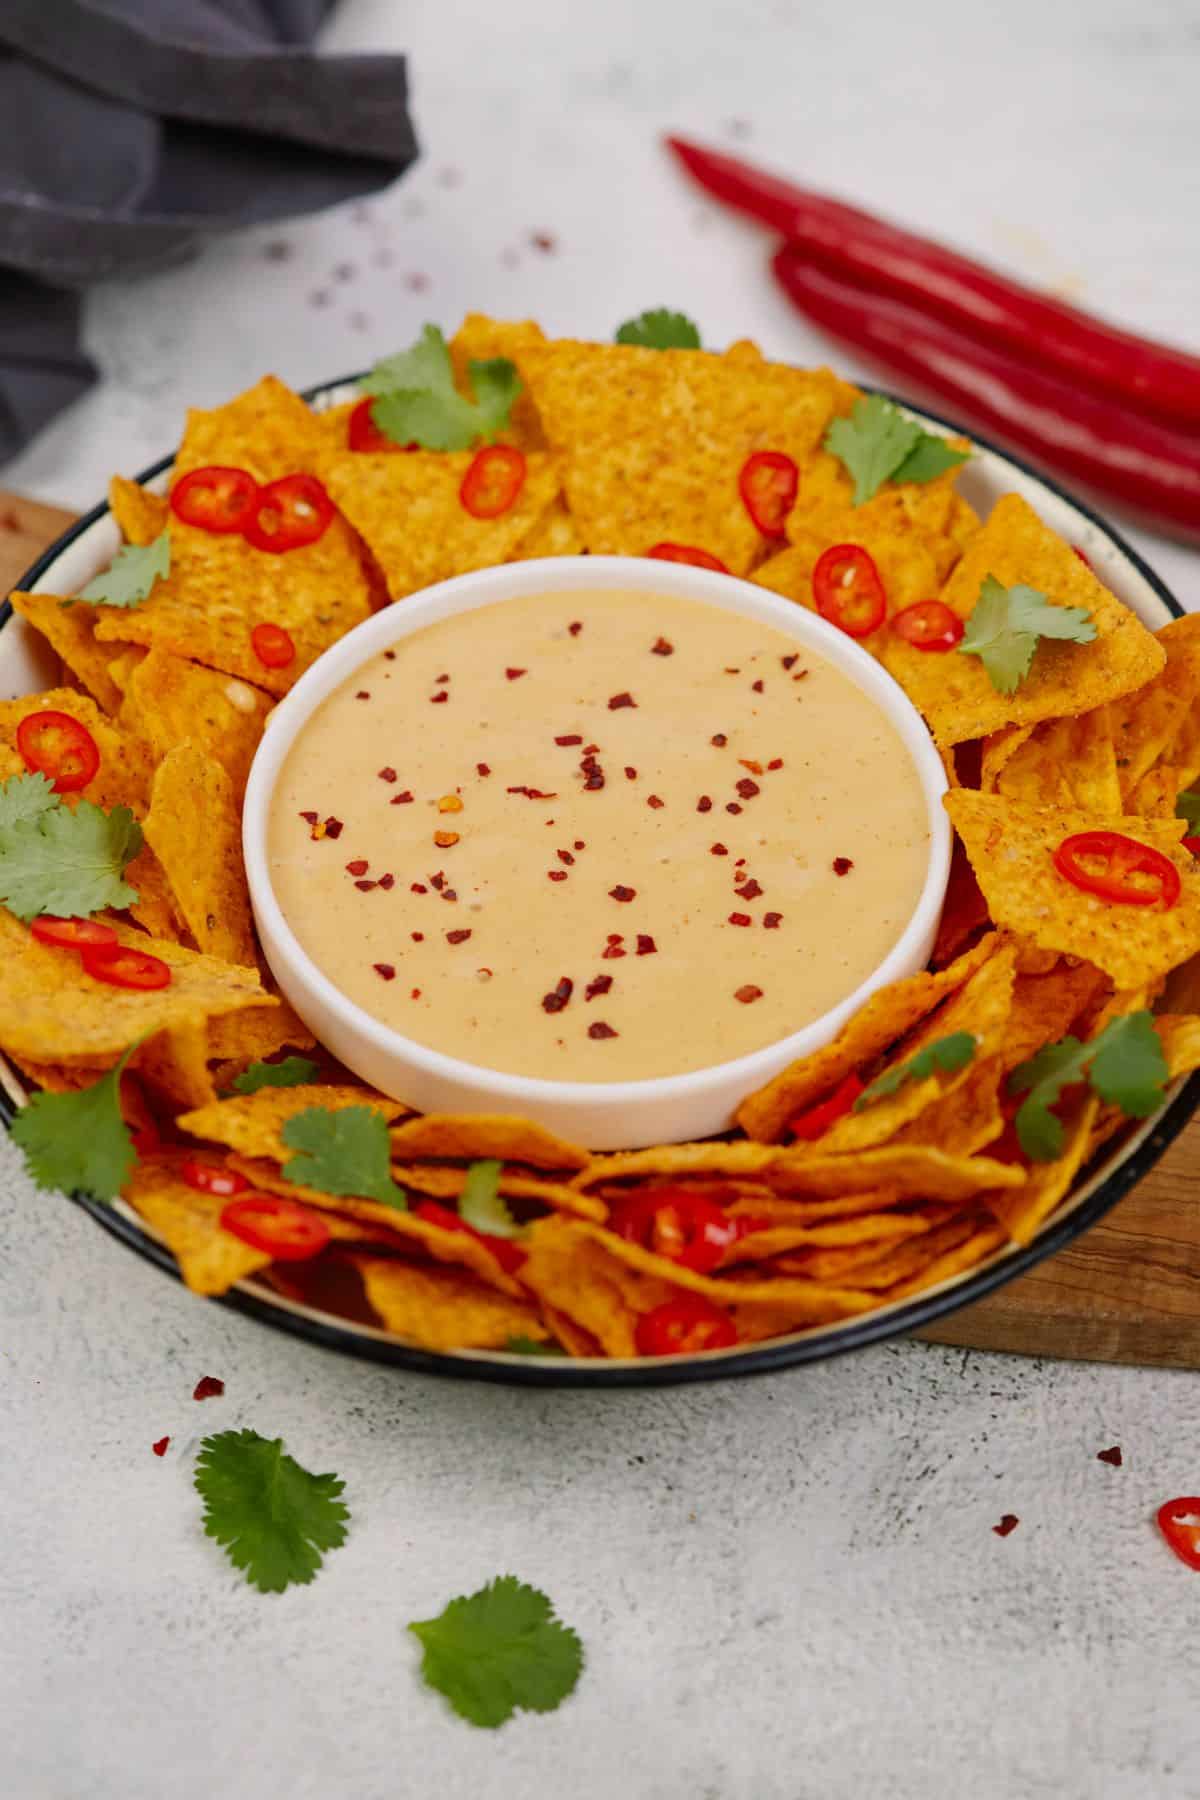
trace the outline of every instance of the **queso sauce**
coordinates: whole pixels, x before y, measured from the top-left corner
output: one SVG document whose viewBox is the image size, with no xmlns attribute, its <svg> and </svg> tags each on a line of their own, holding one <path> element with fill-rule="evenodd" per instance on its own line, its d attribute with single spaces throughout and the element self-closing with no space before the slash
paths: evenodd
<svg viewBox="0 0 1200 1800">
<path fill-rule="evenodd" d="M 533 596 L 499 603 L 427 626 L 364 665 L 324 702 L 295 738 L 273 795 L 268 847 L 275 894 L 296 936 L 327 977 L 369 1013 L 420 1043 L 473 1064 L 544 1079 L 602 1082 L 666 1076 L 724 1063 L 796 1031 L 849 994 L 877 966 L 911 918 L 926 874 L 930 834 L 919 776 L 892 725 L 844 675 L 776 629 L 702 603 L 638 591 Z"/>
</svg>

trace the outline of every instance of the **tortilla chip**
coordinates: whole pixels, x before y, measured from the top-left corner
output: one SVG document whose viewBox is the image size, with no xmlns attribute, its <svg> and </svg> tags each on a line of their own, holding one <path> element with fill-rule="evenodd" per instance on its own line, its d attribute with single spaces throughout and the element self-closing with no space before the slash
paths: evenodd
<svg viewBox="0 0 1200 1800">
<path fill-rule="evenodd" d="M 959 1201 L 986 1190 L 1016 1188 L 1024 1183 L 1024 1170 L 980 1155 L 960 1156 L 932 1146 L 896 1143 L 842 1157 L 797 1157 L 792 1151 L 781 1151 L 768 1176 L 775 1193 L 830 1196 L 853 1193 L 872 1187 L 894 1187 L 900 1195 L 927 1200 Z"/>
<path fill-rule="evenodd" d="M 143 748 L 115 725 L 90 698 L 74 690 L 61 687 L 0 702 L 0 779 L 25 770 L 26 765 L 15 743 L 19 724 L 29 715 L 47 710 L 63 711 L 84 726 L 95 742 L 101 758 L 98 771 L 79 795 L 106 810 L 123 804 L 139 815 L 146 809 L 150 770 Z M 66 804 L 75 804 L 74 795 L 65 795 Z"/>
<path fill-rule="evenodd" d="M 116 648 L 117 654 L 109 657 L 106 666 L 108 674 L 122 696 L 122 716 L 124 711 L 124 696 L 134 669 L 144 660 L 148 653 L 143 646 L 132 646 L 118 647 L 110 644 L 107 648 L 111 651 Z M 123 726 L 127 724 L 123 716 L 119 719 Z"/>
<path fill-rule="evenodd" d="M 527 1302 L 502 1294 L 467 1273 L 447 1268 L 421 1268 L 400 1260 L 352 1254 L 347 1258 L 362 1276 L 369 1304 L 385 1329 L 421 1347 L 442 1352 L 473 1348 L 503 1348 L 510 1338 L 519 1336 L 544 1341 L 550 1334 L 535 1309 Z"/>
<path fill-rule="evenodd" d="M 892 1242 L 923 1234 L 931 1229 L 931 1221 L 917 1213 L 884 1212 L 851 1216 L 845 1219 L 807 1225 L 773 1222 L 758 1230 L 749 1230 L 726 1249 L 721 1264 L 722 1269 L 745 1262 L 759 1262 L 785 1254 L 811 1249 L 851 1249 L 860 1257 L 865 1244 L 872 1257 Z M 812 1274 L 818 1279 L 825 1278 L 797 1261 L 796 1266 L 773 1263 L 771 1271 Z"/>
<path fill-rule="evenodd" d="M 804 371 L 684 349 L 665 353 L 641 347 L 591 344 L 562 340 L 525 351 L 521 365 L 550 444 L 564 455 L 567 502 L 587 551 L 642 555 L 661 540 L 681 543 L 714 553 L 733 574 L 745 574 L 758 558 L 764 543 L 740 497 L 737 478 L 749 454 L 762 448 L 783 451 L 802 467 L 811 459 L 835 410 L 847 408 L 850 392 L 827 370 Z"/>
<path fill-rule="evenodd" d="M 550 1209 L 603 1222 L 607 1212 L 605 1204 L 562 1183 L 502 1167 L 498 1177 L 498 1191 L 504 1198 L 536 1201 Z M 433 1198 L 457 1201 L 467 1180 L 468 1169 L 447 1163 L 425 1164 L 392 1164 L 392 1177 L 399 1186 Z"/>
<path fill-rule="evenodd" d="M 67 604 L 50 594 L 14 592 L 11 596 L 13 608 L 47 639 L 54 651 L 100 705 L 109 713 L 115 713 L 120 705 L 121 691 L 108 669 L 112 646 L 97 645 L 94 633 L 94 613 L 90 607 Z"/>
<path fill-rule="evenodd" d="M 267 483 L 297 471 L 313 471 L 320 442 L 316 416 L 304 400 L 272 374 L 214 410 L 188 408 L 183 439 L 176 456 L 173 479 L 196 468 L 216 465 L 246 468 L 259 483 Z"/>
<path fill-rule="evenodd" d="M 143 1157 L 138 1161 L 124 1190 L 124 1197 L 177 1258 L 184 1283 L 200 1295 L 222 1295 L 238 1281 L 271 1263 L 271 1254 L 256 1249 L 220 1228 L 220 1216 L 229 1198 L 197 1191 L 181 1179 L 178 1157 L 166 1154 Z"/>
<path fill-rule="evenodd" d="M 522 371 L 522 359 L 527 348 L 547 342 L 542 328 L 532 321 L 500 321 L 479 313 L 468 313 L 448 345 L 457 388 L 469 397 L 474 397 L 469 377 L 469 362 L 504 358 L 514 363 L 522 377 L 522 387 L 511 409 L 509 425 L 499 435 L 500 441 L 509 442 L 527 452 L 547 448 L 544 432 Z M 540 554 L 559 554 L 548 550 Z"/>
<path fill-rule="evenodd" d="M 126 543 L 144 547 L 153 542 L 168 525 L 169 505 L 166 497 L 155 493 L 124 477 L 114 475 L 109 484 L 109 507 Z"/>
<path fill-rule="evenodd" d="M 1119 772 L 1121 804 L 1111 809 L 1120 812 L 1143 778 L 1160 759 L 1168 759 L 1177 736 L 1200 697 L 1200 615 L 1192 614 L 1172 621 L 1155 635 L 1166 656 L 1165 667 L 1135 692 L 1114 703 L 1109 710 Z"/>
<path fill-rule="evenodd" d="M 1096 812 L 1119 813 L 1123 808 L 1109 707 L 1101 707 L 1077 717 L 1047 720 L 1036 726 L 1009 729 L 984 743 L 981 791 L 998 793 L 1006 798 L 1042 806 L 1058 805 Z"/>
<path fill-rule="evenodd" d="M 676 1290 L 664 1281 L 633 1271 L 608 1254 L 603 1244 L 583 1238 L 569 1220 L 540 1220 L 530 1231 L 526 1245 L 528 1255 L 521 1271 L 522 1283 L 540 1302 L 582 1329 L 609 1356 L 626 1358 L 636 1356 L 635 1333 L 638 1317 L 672 1298 Z"/>
<path fill-rule="evenodd" d="M 129 673 L 121 715 L 122 724 L 146 742 L 156 764 L 188 738 L 225 767 L 239 802 L 272 703 L 268 697 L 247 683 L 159 649 L 151 649 Z"/>
<path fill-rule="evenodd" d="M 266 1087 L 247 1095 L 236 1095 L 182 1115 L 175 1121 L 180 1129 L 192 1136 L 209 1139 L 246 1155 L 268 1158 L 282 1165 L 298 1154 L 283 1142 L 281 1131 L 287 1120 L 313 1106 L 336 1112 L 346 1107 L 367 1106 L 389 1121 L 406 1112 L 404 1105 L 368 1089 L 349 1086 L 305 1084 L 288 1088 Z"/>
<path fill-rule="evenodd" d="M 897 1301 L 925 1291 L 972 1269 L 1003 1245 L 1005 1234 L 1001 1227 L 976 1222 L 975 1228 L 967 1239 L 957 1246 L 951 1246 L 909 1278 L 888 1289 L 881 1298 L 886 1302 Z"/>
<path fill-rule="evenodd" d="M 170 884 L 152 849 L 145 842 L 138 854 L 125 868 L 125 881 L 136 890 L 137 898 L 129 907 L 130 913 L 142 929 L 154 937 L 180 943 L 185 940 L 185 929 L 175 906 Z"/>
<path fill-rule="evenodd" d="M 1129 811 L 1143 817 L 1172 818 L 1176 816 L 1176 807 L 1179 795 L 1188 785 L 1178 765 L 1170 763 L 1160 763 L 1146 773 L 1129 795 L 1127 805 Z"/>
<path fill-rule="evenodd" d="M 1018 975 L 1014 985 L 1011 1010 L 1005 1028 L 1000 1054 L 1002 1071 L 1007 1073 L 1031 1057 L 1042 1047 L 1056 1042 L 1071 1031 L 1087 1008 L 1108 986 L 1105 976 L 1091 964 L 1059 962 L 1054 969 L 1044 974 Z"/>
<path fill-rule="evenodd" d="M 948 995 L 964 984 L 996 950 L 999 940 L 992 935 L 937 974 L 920 973 L 877 991 L 862 1005 L 830 1044 L 790 1065 L 763 1088 L 744 1099 L 736 1115 L 738 1124 L 750 1137 L 766 1144 L 782 1138 L 790 1118 L 838 1086 L 846 1076 L 874 1062 L 889 1046 L 907 1034 Z"/>
<path fill-rule="evenodd" d="M 1003 496 L 942 589 L 941 599 L 966 620 L 973 613 L 985 576 L 992 575 L 1005 586 L 1024 584 L 1035 588 L 1056 605 L 1084 607 L 1097 628 L 1097 639 L 1086 644 L 1040 639 L 1029 674 L 1011 695 L 999 693 L 977 655 L 930 656 L 892 635 L 882 654 L 886 666 L 925 716 L 937 740 L 944 746 L 983 737 L 1011 724 L 1034 724 L 1044 719 L 1079 715 L 1144 685 L 1165 665 L 1165 653 L 1152 634 L 1094 577 L 1065 541 L 1051 531 L 1018 495 Z"/>
<path fill-rule="evenodd" d="M 893 1141 L 902 1144 L 919 1144 L 937 1147 L 950 1154 L 968 1157 L 992 1143 L 1003 1134 L 1005 1119 L 1000 1103 L 1000 1084 L 1003 1068 L 1001 1056 L 994 1054 L 976 1058 L 966 1072 L 966 1079 L 925 1108 L 915 1120 L 899 1131 Z"/>
<path fill-rule="evenodd" d="M 838 1282 L 858 1289 L 883 1290 L 913 1279 L 933 1266 L 947 1253 L 966 1241 L 979 1227 L 980 1221 L 975 1213 L 965 1213 L 945 1221 L 900 1243 L 864 1245 L 852 1250 L 822 1250 L 806 1252 L 785 1258 L 788 1272 L 807 1275 L 815 1281 Z"/>
<path fill-rule="evenodd" d="M 962 467 L 958 464 L 926 483 L 886 482 L 872 498 L 856 508 L 853 502 L 854 483 L 840 458 L 823 450 L 805 471 L 797 501 L 788 522 L 788 536 L 796 541 L 813 532 L 823 536 L 826 544 L 859 541 L 858 529 L 873 534 L 892 534 L 918 540 L 934 561 L 936 586 L 940 586 L 980 528 L 978 516 L 954 488 Z M 945 440 L 955 449 L 970 451 L 970 441 L 962 436 Z M 890 611 L 898 608 L 889 592 Z"/>
<path fill-rule="evenodd" d="M 302 1052 L 312 1049 L 316 1040 L 287 1003 L 279 999 L 271 999 L 258 1006 L 210 1022 L 208 1034 L 208 1057 L 217 1066 L 213 1077 L 219 1088 L 231 1088 L 234 1079 L 253 1062 L 273 1058 L 286 1049 Z"/>
<path fill-rule="evenodd" d="M 522 539 L 510 556 L 510 562 L 548 557 L 582 554 L 583 546 L 577 527 L 561 498 L 557 498 L 548 508 L 526 537 Z"/>
<path fill-rule="evenodd" d="M 725 1207 L 729 1216 L 770 1226 L 783 1225 L 807 1226 L 870 1214 L 878 1214 L 909 1199 L 899 1188 L 879 1188 L 862 1192 L 815 1200 L 798 1200 L 781 1197 L 767 1190 L 751 1195 L 740 1194 Z"/>
<path fill-rule="evenodd" d="M 958 790 L 945 796 L 944 803 L 964 843 L 995 922 L 1029 938 L 1037 947 L 1089 960 L 1109 974 L 1118 987 L 1131 987 L 1164 974 L 1200 950 L 1200 878 L 1195 859 L 1179 847 L 1186 822 L 1092 815 L 1076 811 L 1019 805 L 996 796 Z M 1181 895 L 1174 908 L 1114 904 L 1080 890 L 1056 872 L 1051 853 L 1067 837 L 1090 829 L 1108 829 L 1155 848 L 1170 859 L 1181 873 Z"/>
<path fill-rule="evenodd" d="M 207 1036 L 206 1021 L 201 1019 L 188 1022 L 154 1036 L 136 1052 L 132 1065 L 143 1079 L 174 1108 L 202 1107 L 216 1101 L 216 1093 L 207 1062 Z"/>
<path fill-rule="evenodd" d="M 73 952 L 38 943 L 11 914 L 0 908 L 0 951 L 5 974 L 0 986 L 0 1046 L 39 1061 L 116 1055 L 150 1034 L 258 1004 L 265 998 L 256 973 L 200 955 L 168 941 L 151 938 L 130 927 L 114 924 L 120 941 L 167 961 L 173 974 L 170 986 L 154 990 L 121 989 L 87 975 Z"/>
<path fill-rule="evenodd" d="M 329 493 L 360 533 L 382 569 L 393 600 L 452 576 L 504 562 L 537 525 L 559 494 L 559 474 L 556 459 L 542 453 L 529 454 L 525 479 L 513 504 L 496 518 L 476 518 L 464 508 L 459 491 L 476 454 L 470 451 L 450 453 L 419 451 L 407 455 L 345 452 L 324 457 L 322 475 Z"/>
<path fill-rule="evenodd" d="M 1063 1154 L 1054 1161 L 1032 1165 L 1023 1188 L 1004 1194 L 989 1193 L 984 1197 L 987 1205 L 1014 1243 L 1025 1245 L 1033 1240 L 1041 1226 L 1065 1198 L 1086 1158 L 1099 1104 L 1096 1094 L 1089 1093 L 1068 1124 Z"/>
<path fill-rule="evenodd" d="M 1200 1016 L 1161 1014 L 1154 1019 L 1154 1027 L 1162 1043 L 1170 1076 L 1173 1080 L 1200 1067 Z"/>
<path fill-rule="evenodd" d="M 241 851 L 241 822 L 235 793 L 226 769 L 197 746 L 186 741 L 168 754 L 155 772 L 144 832 L 167 877 L 178 909 L 200 951 L 230 962 L 253 967 L 256 953 L 249 897 Z"/>
<path fill-rule="evenodd" d="M 541 1308 L 543 1319 L 553 1337 L 569 1356 L 579 1359 L 593 1359 L 603 1354 L 598 1340 L 569 1317 L 543 1302 Z"/>
<path fill-rule="evenodd" d="M 564 1140 L 534 1122 L 503 1114 L 458 1115 L 429 1114 L 408 1120 L 390 1131 L 393 1155 L 399 1158 L 478 1159 L 495 1158 L 553 1170 L 585 1168 L 589 1161 L 588 1152 Z"/>
</svg>

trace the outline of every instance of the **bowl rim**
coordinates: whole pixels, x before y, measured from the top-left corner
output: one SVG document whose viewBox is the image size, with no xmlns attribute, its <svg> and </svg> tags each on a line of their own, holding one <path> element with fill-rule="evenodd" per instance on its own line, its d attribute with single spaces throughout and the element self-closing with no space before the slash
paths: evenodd
<svg viewBox="0 0 1200 1800">
<path fill-rule="evenodd" d="M 1200 1106 L 1200 1073 L 1185 1077 L 1158 1116 L 1142 1127 L 1124 1160 L 1102 1177 L 1087 1198 L 1042 1229 L 1029 1246 L 1007 1246 L 964 1278 L 955 1278 L 905 1301 L 849 1320 L 737 1349 L 684 1357 L 630 1360 L 542 1359 L 504 1353 L 473 1351 L 446 1353 L 422 1349 L 290 1301 L 270 1290 L 244 1283 L 210 1300 L 324 1349 L 425 1374 L 535 1388 L 613 1389 L 670 1386 L 770 1373 L 835 1357 L 919 1330 L 985 1296 L 1061 1250 L 1109 1212 L 1149 1172 Z M 919 417 L 965 436 L 1077 510 L 1128 562 L 1174 618 L 1187 612 L 1162 578 L 1116 528 L 1083 499 L 1009 449 L 949 418 L 885 389 L 867 387 Z M 106 1231 L 183 1286 L 175 1258 L 132 1215 L 80 1191 L 67 1196 Z M 80 536 L 112 511 L 103 499 L 48 546 L 15 585 L 18 590 L 31 589 Z M 302 392 L 308 401 L 326 400 L 359 380 L 360 371 L 317 383 Z M 134 477 L 143 486 L 167 471 L 175 460 L 173 450 Z M 0 1124 L 10 1128 L 19 1108 L 0 1080 Z M 0 631 L 10 624 L 14 611 L 8 598 L 0 600 Z"/>
<path fill-rule="evenodd" d="M 725 611 L 733 618 L 757 618 L 801 647 L 846 677 L 893 728 L 916 774 L 930 831 L 923 872 L 913 908 L 884 954 L 855 988 L 807 1024 L 738 1057 L 670 1075 L 604 1082 L 556 1080 L 488 1068 L 423 1043 L 388 1025 L 343 991 L 303 945 L 281 904 L 270 871 L 269 837 L 273 802 L 287 757 L 319 708 L 385 648 L 446 619 L 508 602 L 510 588 L 552 594 L 577 585 L 579 592 L 610 587 L 633 591 L 641 558 L 593 555 L 490 567 L 430 585 L 407 598 L 395 622 L 389 607 L 361 622 L 318 657 L 272 711 L 252 762 L 243 811 L 242 847 L 251 902 L 277 978 L 285 988 L 278 962 L 316 1007 L 326 1009 L 341 1029 L 395 1062 L 403 1060 L 440 1080 L 472 1084 L 494 1096 L 502 1109 L 577 1104 L 597 1111 L 657 1107 L 693 1098 L 722 1108 L 727 1090 L 752 1091 L 773 1077 L 780 1067 L 827 1044 L 873 993 L 920 965 L 915 959 L 935 934 L 948 879 L 953 834 L 941 799 L 948 786 L 944 764 L 919 713 L 903 689 L 862 647 L 823 619 L 746 580 L 666 563 L 644 578 L 646 591 Z"/>
</svg>

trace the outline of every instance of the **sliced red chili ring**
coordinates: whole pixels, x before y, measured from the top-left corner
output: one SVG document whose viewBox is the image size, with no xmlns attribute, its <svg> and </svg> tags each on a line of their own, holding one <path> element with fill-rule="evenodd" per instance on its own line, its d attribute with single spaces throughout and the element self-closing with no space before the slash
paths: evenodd
<svg viewBox="0 0 1200 1800">
<path fill-rule="evenodd" d="M 331 1233 L 328 1223 L 320 1214 L 286 1197 L 259 1192 L 240 1195 L 221 1211 L 220 1226 L 252 1247 L 269 1254 L 277 1261 L 302 1261 L 317 1255 L 330 1241 Z"/>
<path fill-rule="evenodd" d="M 1156 1521 L 1161 1532 L 1171 1550 L 1189 1569 L 1200 1570 L 1200 1496 L 1182 1496 L 1167 1501 L 1157 1510 Z"/>
<path fill-rule="evenodd" d="M 918 649 L 933 652 L 944 652 L 955 648 L 965 634 L 964 621 L 945 603 L 936 598 L 916 603 L 899 611 L 891 620 L 891 628 L 900 637 Z"/>
<path fill-rule="evenodd" d="M 16 736 L 17 748 L 28 770 L 48 776 L 56 793 L 78 792 L 88 785 L 99 769 L 101 760 L 98 746 L 86 727 L 70 714 L 53 709 L 28 713 L 18 724 Z"/>
<path fill-rule="evenodd" d="M 347 431 L 348 446 L 351 451 L 374 453 L 412 452 L 420 447 L 415 441 L 403 446 L 391 438 L 376 425 L 373 415 L 374 397 L 368 396 L 358 403 L 352 410 L 348 418 Z"/>
<path fill-rule="evenodd" d="M 649 1356 L 689 1354 L 729 1347 L 737 1341 L 736 1328 L 728 1313 L 703 1296 L 686 1292 L 645 1314 L 638 1321 L 635 1332 L 635 1345 L 639 1354 Z"/>
<path fill-rule="evenodd" d="M 739 475 L 739 493 L 754 525 L 766 537 L 783 537 L 785 530 L 785 523 L 796 498 L 799 481 L 799 470 L 794 460 L 782 452 L 760 451 L 751 455 L 743 465 Z"/>
<path fill-rule="evenodd" d="M 46 914 L 35 918 L 31 925 L 31 936 L 43 943 L 76 950 L 87 948 L 98 951 L 110 946 L 115 949 L 120 941 L 112 927 L 97 919 L 74 917 L 60 917 Z"/>
<path fill-rule="evenodd" d="M 466 1221 L 456 1212 L 431 1200 L 422 1200 L 413 1210 L 414 1216 L 445 1230 L 465 1232 L 487 1247 L 506 1273 L 512 1274 L 526 1261 L 526 1252 L 513 1242 L 493 1234 L 481 1232 Z"/>
<path fill-rule="evenodd" d="M 819 1138 L 840 1118 L 850 1111 L 855 1101 L 864 1090 L 864 1085 L 857 1073 L 852 1071 L 824 1098 L 796 1115 L 788 1123 L 788 1130 L 794 1138 L 809 1141 Z"/>
<path fill-rule="evenodd" d="M 108 945 L 95 948 L 83 947 L 81 954 L 85 972 L 97 979 L 117 987 L 140 990 L 154 990 L 168 986 L 172 979 L 170 966 L 159 958 L 128 945 L 119 945 L 114 949 Z"/>
<path fill-rule="evenodd" d="M 260 622 L 251 631 L 251 644 L 256 657 L 267 668 L 280 668 L 289 665 L 295 658 L 295 645 L 289 633 L 283 627 L 271 622 Z"/>
<path fill-rule="evenodd" d="M 321 538 L 335 515 L 335 508 L 322 484 L 312 475 L 300 472 L 273 481 L 259 490 L 255 507 L 242 528 L 246 540 L 260 550 L 279 554 L 312 544 Z"/>
<path fill-rule="evenodd" d="M 692 1270 L 705 1273 L 719 1266 L 725 1251 L 738 1238 L 738 1225 L 713 1200 L 684 1188 L 667 1186 L 634 1193 L 614 1203 L 609 1228 L 623 1238 Z"/>
<path fill-rule="evenodd" d="M 1181 839 L 1181 846 L 1191 854 L 1196 857 L 1200 857 L 1200 836 L 1186 836 Z"/>
<path fill-rule="evenodd" d="M 180 1174 L 185 1183 L 198 1191 L 224 1197 L 232 1197 L 248 1189 L 250 1185 L 248 1179 L 235 1170 L 189 1157 L 180 1165 Z"/>
<path fill-rule="evenodd" d="M 213 465 L 195 469 L 182 476 L 175 484 L 170 497 L 170 508 L 182 521 L 207 531 L 219 534 L 242 532 L 252 517 L 260 494 L 259 484 L 249 472 L 241 468 Z"/>
<path fill-rule="evenodd" d="M 856 544 L 846 543 L 831 546 L 823 552 L 813 569 L 812 586 L 817 610 L 823 617 L 854 638 L 865 638 L 882 624 L 886 615 L 886 595 L 875 562 L 864 548 Z"/>
<path fill-rule="evenodd" d="M 700 548 L 664 541 L 653 546 L 646 554 L 650 558 L 689 565 L 728 574 L 728 568 L 718 557 Z"/>
<path fill-rule="evenodd" d="M 460 504 L 475 518 L 488 519 L 500 516 L 514 504 L 526 479 L 527 465 L 523 453 L 510 445 L 492 445 L 480 450 L 474 457 L 463 478 L 459 492 Z"/>
<path fill-rule="evenodd" d="M 1052 852 L 1056 871 L 1080 890 L 1114 903 L 1141 906 L 1156 905 L 1167 911 L 1179 900 L 1182 885 L 1180 873 L 1170 858 L 1160 851 L 1114 831 L 1102 829 L 1072 834 Z M 1139 885 L 1134 879 L 1139 876 L 1147 878 L 1151 885 Z M 1100 867 L 1086 867 L 1085 858 Z"/>
</svg>

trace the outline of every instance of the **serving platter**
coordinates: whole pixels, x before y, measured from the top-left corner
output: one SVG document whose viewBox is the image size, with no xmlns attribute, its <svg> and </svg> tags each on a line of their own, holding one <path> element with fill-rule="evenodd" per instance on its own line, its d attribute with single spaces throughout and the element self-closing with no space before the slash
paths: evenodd
<svg viewBox="0 0 1200 1800">
<path fill-rule="evenodd" d="M 1173 1085 L 1164 1106 L 1099 1161 L 1029 1247 L 1007 1247 L 962 1276 L 860 1318 L 803 1331 L 747 1348 L 655 1361 L 573 1361 L 477 1351 L 442 1354 L 416 1348 L 369 1324 L 318 1311 L 253 1278 L 240 1284 L 223 1301 L 278 1327 L 332 1348 L 428 1372 L 536 1385 L 613 1386 L 670 1383 L 765 1371 L 835 1355 L 898 1334 L 920 1332 L 946 1341 L 1042 1353 L 1185 1362 L 1200 1361 L 1200 1307 L 1193 1318 L 1180 1303 L 1198 1234 L 1183 1229 L 1190 1217 L 1183 1187 L 1188 1142 L 1197 1148 L 1199 1127 L 1179 1146 L 1169 1174 L 1146 1191 L 1153 1212 L 1155 1193 L 1180 1220 L 1178 1271 L 1160 1310 L 1154 1259 L 1136 1282 L 1113 1274 L 1114 1247 L 1137 1235 L 1128 1215 L 1143 1195 L 1123 1207 L 1119 1225 L 1111 1221 L 1069 1254 L 1103 1278 L 1094 1294 L 1089 1279 L 1062 1279 L 1067 1261 L 1045 1268 L 1046 1260 L 1079 1240 L 1143 1180 L 1187 1125 L 1200 1099 L 1199 1074 Z M 984 515 L 1001 493 L 1017 492 L 1058 532 L 1084 551 L 1100 579 L 1153 630 L 1183 611 L 1161 580 L 1107 522 L 1011 457 L 976 438 L 977 453 L 961 479 L 961 492 Z M 4 584 L 50 592 L 74 592 L 109 561 L 120 540 L 103 503 L 62 533 L 24 573 L 9 567 Z M 48 684 L 55 670 L 32 631 L 5 606 L 0 612 L 0 694 L 11 696 Z M 73 1197 L 98 1223 L 169 1273 L 176 1274 L 175 1260 L 125 1204 L 102 1205 L 84 1194 Z M 62 520 L 55 510 L 0 496 L 0 550 L 53 531 Z M 24 1095 L 21 1081 L 0 1059 L 0 1108 L 9 1119 Z M 318 407 L 337 403 L 356 392 L 351 378 L 314 389 L 307 397 Z M 169 456 L 139 478 L 162 492 L 169 478 Z M 1149 1218 L 1140 1236 L 1144 1251 L 1156 1244 L 1156 1228 Z M 934 414 L 906 409 L 924 423 L 958 429 Z M 1109 1256 L 1086 1253 L 1105 1232 Z M 1019 1297 L 1041 1284 L 1026 1306 Z"/>
</svg>

